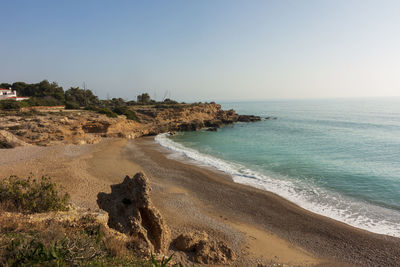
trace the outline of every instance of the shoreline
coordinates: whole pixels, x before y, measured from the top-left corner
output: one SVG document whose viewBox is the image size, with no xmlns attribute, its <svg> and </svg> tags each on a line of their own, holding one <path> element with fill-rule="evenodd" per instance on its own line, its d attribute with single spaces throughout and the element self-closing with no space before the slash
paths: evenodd
<svg viewBox="0 0 400 267">
<path fill-rule="evenodd" d="M 119 139 L 107 139 L 95 145 L 64 145 L 48 147 L 39 147 L 31 146 L 2 151 L 0 178 L 13 174 L 26 177 L 31 172 L 35 175 L 49 175 L 68 192 L 74 205 L 97 211 L 97 193 L 102 192 L 110 192 L 110 185 L 121 183 L 126 175 L 131 176 L 140 171 L 148 175 L 152 189 L 151 198 L 153 203 L 164 217 L 173 237 L 183 232 L 204 231 L 229 245 L 237 254 L 237 259 L 232 264 L 238 266 L 256 266 L 262 264 L 269 266 L 276 263 L 298 266 L 341 266 L 354 265 L 392 266 L 400 262 L 400 238 L 371 233 L 308 211 L 273 193 L 233 182 L 229 175 L 168 157 L 168 150 L 153 142 L 154 137 L 145 137 L 131 140 Z M 190 263 L 185 254 L 171 250 L 178 261 Z"/>
<path fill-rule="evenodd" d="M 271 233 L 295 246 L 303 249 L 320 259 L 325 259 L 353 264 L 370 265 L 394 265 L 400 261 L 400 239 L 395 237 L 372 233 L 315 213 L 302 208 L 295 204 L 273 193 L 245 185 L 235 183 L 230 176 L 213 170 L 187 163 L 167 157 L 165 152 L 160 152 L 164 148 L 154 142 L 151 136 L 131 141 L 134 145 L 135 150 L 141 151 L 141 158 L 133 156 L 132 160 L 144 168 L 150 176 L 165 183 L 170 183 L 174 186 L 182 188 L 205 206 L 220 214 L 230 222 L 243 222 L 259 228 L 266 232 Z M 181 174 L 177 177 L 169 176 L 171 172 Z M 159 174 L 170 177 L 161 178 Z"/>
<path fill-rule="evenodd" d="M 275 194 L 296 205 L 306 210 L 337 221 L 341 222 L 358 229 L 365 230 L 369 232 L 400 238 L 399 231 L 395 225 L 372 223 L 376 228 L 371 228 L 371 225 L 364 225 L 353 220 L 349 220 L 341 214 L 345 209 L 338 210 L 333 206 L 328 207 L 324 206 L 319 206 L 318 204 L 296 194 L 289 193 L 289 190 L 293 188 L 292 184 L 286 181 L 272 180 L 267 176 L 247 168 L 245 165 L 238 165 L 223 159 L 218 158 L 212 155 L 203 153 L 193 148 L 189 148 L 168 138 L 166 133 L 154 136 L 154 142 L 164 148 L 168 154 L 172 155 L 172 159 L 180 160 L 186 163 L 207 168 L 226 175 L 230 176 L 231 180 L 236 183 L 245 185 Z M 347 203 L 350 200 L 353 206 L 355 200 L 358 205 L 357 199 L 346 199 Z M 392 212 L 386 208 L 380 207 L 383 211 Z M 376 208 L 370 204 L 364 208 Z M 287 184 L 282 189 L 281 184 Z M 244 172 L 240 171 L 244 168 Z M 265 183 L 263 179 L 267 180 Z"/>
</svg>

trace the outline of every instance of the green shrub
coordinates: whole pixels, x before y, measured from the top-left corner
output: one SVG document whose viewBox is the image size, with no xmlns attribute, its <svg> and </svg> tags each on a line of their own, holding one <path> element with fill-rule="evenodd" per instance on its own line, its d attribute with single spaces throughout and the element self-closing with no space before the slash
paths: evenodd
<svg viewBox="0 0 400 267">
<path fill-rule="evenodd" d="M 15 176 L 10 176 L 10 177 L 0 182 L 0 203 L 4 205 L 4 209 L 12 211 L 20 211 L 34 213 L 52 211 L 68 210 L 67 206 L 69 198 L 69 194 L 60 195 L 56 184 L 52 182 L 50 178 L 46 176 L 43 176 L 37 180 L 30 177 L 26 179 Z"/>
<path fill-rule="evenodd" d="M 28 106 L 56 106 L 61 105 L 64 103 L 59 100 L 51 96 L 44 96 L 40 97 L 32 97 L 24 101 L 26 102 Z"/>
<path fill-rule="evenodd" d="M 99 108 L 94 105 L 89 105 L 83 108 L 86 110 L 97 111 L 99 111 Z"/>
<path fill-rule="evenodd" d="M 103 108 L 99 110 L 98 113 L 103 114 L 104 114 L 108 117 L 110 117 L 114 118 L 118 117 L 118 115 L 109 109 L 107 108 Z"/>
<path fill-rule="evenodd" d="M 140 121 L 139 120 L 139 119 L 134 111 L 129 109 L 128 107 L 124 106 L 114 107 L 113 112 L 114 112 L 119 115 L 125 115 L 128 120 Z"/>
<path fill-rule="evenodd" d="M 78 103 L 74 102 L 66 102 L 65 107 L 65 109 L 80 109 L 80 107 Z"/>
<path fill-rule="evenodd" d="M 51 246 L 46 246 L 41 242 L 34 239 L 28 242 L 23 239 L 13 239 L 10 243 L 6 248 L 6 258 L 8 259 L 7 264 L 11 266 L 32 265 L 39 264 L 44 265 L 42 264 L 57 266 L 65 266 L 65 259 L 68 254 L 68 250 L 65 249 L 65 239 L 60 242 L 61 243 L 56 242 L 50 245 Z"/>
<path fill-rule="evenodd" d="M 167 98 L 162 102 L 165 104 L 178 104 L 178 102 L 174 100 L 172 100 L 168 98 Z"/>
<path fill-rule="evenodd" d="M 21 107 L 19 102 L 14 100 L 1 100 L 0 103 L 0 109 L 7 110 L 19 110 L 20 108 Z"/>
</svg>

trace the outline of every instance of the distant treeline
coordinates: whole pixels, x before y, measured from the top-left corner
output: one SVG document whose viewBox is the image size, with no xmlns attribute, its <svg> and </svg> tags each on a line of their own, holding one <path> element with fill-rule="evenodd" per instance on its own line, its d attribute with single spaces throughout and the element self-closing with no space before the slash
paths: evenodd
<svg viewBox="0 0 400 267">
<path fill-rule="evenodd" d="M 0 109 L 18 109 L 22 107 L 37 106 L 52 106 L 65 105 L 66 109 L 84 109 L 97 111 L 112 117 L 123 114 L 124 115 L 131 119 L 137 119 L 136 115 L 127 107 L 137 105 L 146 105 L 150 104 L 165 105 L 178 104 L 178 102 L 170 99 L 165 99 L 161 103 L 151 99 L 148 93 L 143 93 L 137 96 L 137 100 L 126 101 L 121 98 L 114 98 L 106 100 L 101 100 L 88 89 L 82 89 L 78 87 L 72 87 L 66 91 L 55 82 L 50 83 L 49 81 L 44 80 L 38 83 L 29 84 L 24 82 L 16 82 L 12 84 L 4 83 L 0 83 L 0 88 L 10 88 L 17 91 L 18 96 L 26 96 L 30 99 L 21 101 L 7 100 L 0 101 Z"/>
</svg>

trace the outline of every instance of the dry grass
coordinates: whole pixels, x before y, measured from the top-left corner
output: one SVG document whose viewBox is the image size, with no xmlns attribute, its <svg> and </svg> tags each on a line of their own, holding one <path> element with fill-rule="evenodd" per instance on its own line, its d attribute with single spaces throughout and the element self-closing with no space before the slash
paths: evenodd
<svg viewBox="0 0 400 267">
<path fill-rule="evenodd" d="M 126 241 L 124 241 L 118 238 L 112 237 L 108 237 L 110 238 L 105 239 L 105 246 L 108 251 L 112 257 L 120 257 L 125 256 L 128 254 L 129 254 L 127 247 Z"/>
</svg>

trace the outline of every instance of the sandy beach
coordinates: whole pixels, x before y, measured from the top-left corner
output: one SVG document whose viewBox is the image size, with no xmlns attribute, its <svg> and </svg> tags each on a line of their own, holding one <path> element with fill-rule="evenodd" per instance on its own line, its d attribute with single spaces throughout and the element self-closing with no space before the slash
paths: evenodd
<svg viewBox="0 0 400 267">
<path fill-rule="evenodd" d="M 400 260 L 400 239 L 367 232 L 310 212 L 274 194 L 247 186 L 234 183 L 228 175 L 184 161 L 174 159 L 167 150 L 156 144 L 151 136 L 132 140 L 108 139 L 96 145 L 39 147 L 30 146 L 0 151 L 0 178 L 12 175 L 26 176 L 30 173 L 36 176 L 49 175 L 67 191 L 71 194 L 72 204 L 93 210 L 99 209 L 96 202 L 98 192 L 110 192 L 110 185 L 121 183 L 126 175 L 132 176 L 140 170 L 148 175 L 153 190 L 151 195 L 153 203 L 160 211 L 171 229 L 172 237 L 176 237 L 180 233 L 195 231 L 205 231 L 210 235 L 227 243 L 238 254 L 233 266 L 256 266 L 260 264 L 267 266 L 275 263 L 286 264 L 290 266 L 396 266 Z M 177 259 L 186 260 L 185 255 L 176 252 Z"/>
</svg>

